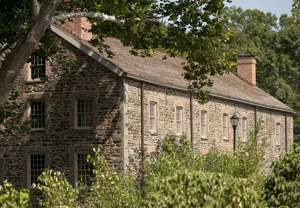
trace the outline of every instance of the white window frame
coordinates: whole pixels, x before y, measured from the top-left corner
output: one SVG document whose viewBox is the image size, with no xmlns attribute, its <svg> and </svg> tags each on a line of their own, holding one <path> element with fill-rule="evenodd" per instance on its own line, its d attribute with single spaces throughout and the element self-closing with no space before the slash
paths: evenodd
<svg viewBox="0 0 300 208">
<path fill-rule="evenodd" d="M 74 183 L 75 187 L 78 187 L 78 182 L 79 184 L 78 177 L 78 155 L 80 154 L 93 155 L 93 152 L 91 151 L 78 151 L 80 152 L 76 152 L 74 156 Z M 92 177 L 94 178 L 94 174 Z M 87 161 L 86 162 L 87 164 Z M 92 167 L 92 164 L 91 165 Z"/>
<path fill-rule="evenodd" d="M 176 125 L 177 135 L 182 135 L 183 131 L 183 120 L 182 122 L 183 118 L 182 120 L 183 116 L 183 107 L 179 106 L 176 106 Z"/>
<path fill-rule="evenodd" d="M 32 67 L 32 62 L 29 62 L 28 65 L 28 81 L 39 81 L 42 79 L 38 77 L 33 79 L 32 78 L 32 72 L 31 65 Z M 40 65 L 41 66 L 45 67 L 44 68 L 45 73 L 44 76 L 46 76 L 46 60 L 45 60 L 41 58 L 40 58 L 43 62 L 44 60 L 44 64 Z M 32 58 L 32 55 L 38 56 L 36 54 L 36 52 L 33 52 L 31 56 L 29 57 Z"/>
<path fill-rule="evenodd" d="M 281 124 L 280 123 L 276 123 L 276 144 L 279 145 L 280 145 L 281 140 L 280 135 L 281 137 Z"/>
<path fill-rule="evenodd" d="M 31 178 L 32 174 L 31 163 L 31 156 L 34 155 L 43 155 L 44 157 L 44 166 L 42 171 L 41 169 L 41 174 L 46 167 L 46 157 L 45 153 L 41 152 L 32 152 L 27 155 L 27 185 L 28 189 L 37 189 L 32 186 Z M 36 169 L 35 171 L 37 171 Z"/>
<path fill-rule="evenodd" d="M 75 99 L 74 106 L 74 125 L 75 129 L 93 129 L 94 125 L 94 107 L 93 98 L 77 98 L 79 99 Z M 91 100 L 92 104 L 92 112 L 85 112 L 80 114 L 87 115 L 91 115 L 92 119 L 92 125 L 90 126 L 83 126 L 79 127 L 78 124 L 78 101 L 81 100 Z"/>
<path fill-rule="evenodd" d="M 223 115 L 223 139 L 228 139 L 229 135 L 228 137 L 228 115 L 229 114 L 225 113 Z"/>
<path fill-rule="evenodd" d="M 242 120 L 242 132 L 243 142 L 246 142 L 247 140 L 247 117 L 243 117 Z"/>
<path fill-rule="evenodd" d="M 150 110 L 149 114 L 150 118 L 150 133 L 157 133 L 157 103 L 153 101 L 150 101 Z M 152 111 L 153 108 L 153 113 Z M 152 116 L 151 114 L 152 112 Z"/>
<path fill-rule="evenodd" d="M 201 110 L 201 138 L 207 138 L 207 111 L 205 110 Z"/>
<path fill-rule="evenodd" d="M 28 102 L 28 120 L 33 119 L 32 116 L 31 112 L 32 108 L 32 103 L 35 102 L 43 102 L 44 104 L 44 110 L 45 108 L 44 117 L 45 117 L 44 121 L 44 125 L 45 127 L 41 128 L 33 128 L 31 124 L 31 130 L 35 131 L 44 130 L 46 129 L 46 108 L 46 104 L 45 100 L 32 100 Z M 44 114 L 40 114 L 38 115 L 42 115 Z M 33 114 L 36 115 L 38 114 Z"/>
</svg>

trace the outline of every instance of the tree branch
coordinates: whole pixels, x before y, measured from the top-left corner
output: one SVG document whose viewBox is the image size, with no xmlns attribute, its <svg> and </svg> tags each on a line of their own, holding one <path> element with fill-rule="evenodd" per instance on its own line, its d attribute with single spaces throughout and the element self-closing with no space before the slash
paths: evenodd
<svg viewBox="0 0 300 208">
<path fill-rule="evenodd" d="M 176 36 L 164 36 L 161 31 L 159 25 L 155 25 L 157 26 L 157 29 L 161 38 L 167 40 L 174 40 L 178 43 L 180 47 L 179 51 L 183 50 L 182 49 L 182 44 L 181 43 Z"/>
<path fill-rule="evenodd" d="M 40 3 L 36 0 L 31 0 L 32 4 L 32 9 L 34 18 L 35 16 L 36 18 L 40 10 Z"/>
<path fill-rule="evenodd" d="M 52 18 L 52 22 L 60 21 L 65 20 L 69 18 L 80 17 L 91 17 L 103 20 L 104 21 L 108 21 L 113 22 L 122 26 L 124 21 L 120 20 L 119 20 L 114 16 L 110 16 L 102 13 L 90 12 L 76 12 L 64 13 L 62 12 Z"/>
</svg>

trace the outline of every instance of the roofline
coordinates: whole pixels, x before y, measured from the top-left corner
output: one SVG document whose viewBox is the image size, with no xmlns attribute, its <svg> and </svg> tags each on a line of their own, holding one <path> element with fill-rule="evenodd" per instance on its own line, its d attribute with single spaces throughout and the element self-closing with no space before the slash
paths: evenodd
<svg viewBox="0 0 300 208">
<path fill-rule="evenodd" d="M 85 45 L 79 41 L 72 37 L 67 33 L 60 29 L 56 26 L 52 24 L 51 23 L 50 27 L 52 31 L 67 41 L 74 46 L 88 55 L 101 64 L 106 67 L 119 76 L 130 78 L 137 80 L 142 81 L 161 86 L 179 90 L 188 91 L 188 89 L 186 88 L 181 87 L 162 83 L 145 79 L 136 76 L 130 75 L 125 72 L 122 69 L 101 56 L 90 49 Z M 283 109 L 259 104 L 252 102 L 247 101 L 228 97 L 211 93 L 210 92 L 210 96 L 224 99 L 242 103 L 254 106 L 261 107 L 273 110 L 281 111 L 290 113 L 295 114 L 296 112 L 292 110 Z"/>
<path fill-rule="evenodd" d="M 210 93 L 210 96 L 213 97 L 220 98 L 228 100 L 237 102 L 254 106 L 259 107 L 265 108 L 273 110 L 281 111 L 290 113 L 295 114 L 296 112 L 292 110 L 289 110 L 280 108 L 272 107 L 251 102 L 239 99 L 228 97 L 212 93 Z M 157 85 L 165 87 L 186 91 L 189 89 L 181 87 L 167 84 L 165 84 L 158 82 L 145 79 L 135 76 L 127 74 L 126 73 L 125 77 L 130 78 L 137 80 L 146 82 Z"/>
<path fill-rule="evenodd" d="M 124 72 L 123 70 L 99 55 L 90 49 L 85 45 L 80 42 L 63 31 L 56 26 L 52 24 L 50 26 L 52 31 L 67 41 L 71 44 L 85 53 L 89 56 L 109 69 L 113 72 L 120 76 L 122 76 Z"/>
</svg>

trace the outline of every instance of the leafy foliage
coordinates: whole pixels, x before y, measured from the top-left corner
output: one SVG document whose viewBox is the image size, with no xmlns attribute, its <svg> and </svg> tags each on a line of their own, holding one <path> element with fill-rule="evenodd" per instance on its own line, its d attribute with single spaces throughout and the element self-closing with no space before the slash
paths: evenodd
<svg viewBox="0 0 300 208">
<path fill-rule="evenodd" d="M 266 154 L 266 149 L 269 145 L 268 140 L 270 140 L 270 133 L 262 133 L 261 129 L 263 128 L 261 119 L 259 119 L 257 123 L 257 127 L 253 130 L 249 131 L 248 135 L 248 139 L 246 142 L 242 142 L 240 138 L 238 141 L 235 155 L 230 151 L 220 151 L 215 147 L 211 148 L 205 159 L 204 170 L 207 171 L 227 174 L 233 176 L 237 178 L 250 178 L 254 176 L 260 175 L 264 170 L 265 163 L 264 158 Z"/>
<path fill-rule="evenodd" d="M 294 143 L 292 151 L 281 155 L 279 159 L 273 161 L 272 166 L 272 174 L 268 178 L 265 183 L 265 194 L 264 196 L 270 207 L 300 207 L 300 143 Z"/>
<path fill-rule="evenodd" d="M 35 122 L 32 120 L 26 121 L 22 123 L 20 122 L 15 122 L 11 119 L 16 119 L 17 112 L 18 108 L 19 110 L 23 104 L 24 103 L 20 103 L 16 102 L 16 100 L 19 96 L 19 94 L 20 93 L 16 92 L 10 96 L 8 103 L 7 101 L 5 105 L 0 111 L 0 134 L 6 134 L 4 133 L 13 134 L 15 131 L 20 132 L 24 132 L 30 130 L 30 129 L 29 125 L 33 122 Z M 1 130 L 1 125 L 3 125 L 3 130 Z"/>
<path fill-rule="evenodd" d="M 294 118 L 294 129 L 295 139 L 299 137 L 300 133 L 300 110 L 299 106 L 300 98 L 300 86 L 298 82 L 300 74 L 300 61 L 299 41 L 300 30 L 299 0 L 294 0 L 292 17 L 288 17 L 285 13 L 279 19 L 279 23 L 277 23 L 278 18 L 275 15 L 257 10 L 242 10 L 241 8 L 231 7 L 225 9 L 223 15 L 229 19 L 227 26 L 235 29 L 234 40 L 229 47 L 233 50 L 235 54 L 254 54 L 257 62 L 256 67 L 256 80 L 259 87 L 290 107 L 297 112 Z"/>
<path fill-rule="evenodd" d="M 42 191 L 45 198 L 43 199 L 39 199 L 39 202 L 42 207 L 64 207 L 62 206 L 69 207 L 74 207 L 74 208 L 78 206 L 78 201 L 77 201 L 80 195 L 80 190 L 78 189 L 73 189 L 72 185 L 70 185 L 68 181 L 64 175 L 60 172 L 54 172 L 51 170 L 46 170 L 38 178 L 41 183 L 39 184 L 33 184 L 33 187 L 36 187 Z"/>
<path fill-rule="evenodd" d="M 255 130 L 248 133 L 248 142 L 244 144 L 239 144 L 235 155 L 230 151 L 226 152 L 218 150 L 216 147 L 211 149 L 207 156 L 202 155 L 192 150 L 190 142 L 184 137 L 169 136 L 159 142 L 156 148 L 156 153 L 152 159 L 145 161 L 145 180 L 143 185 L 138 184 L 142 181 L 136 179 L 142 172 L 119 173 L 112 169 L 105 158 L 99 150 L 94 149 L 96 155 L 88 157 L 88 161 L 94 164 L 94 184 L 90 187 L 81 186 L 73 188 L 62 173 L 46 170 L 39 178 L 40 184 L 35 186 L 43 192 L 44 197 L 39 204 L 44 207 L 281 207 L 299 207 L 300 186 L 299 179 L 300 144 L 295 144 L 292 151 L 284 154 L 272 164 L 272 174 L 266 178 L 263 171 L 265 150 L 268 145 L 266 141 L 270 135 L 260 135 L 262 126 L 260 120 Z M 17 198 L 9 199 L 5 198 L 4 202 L 19 203 Z"/>
<path fill-rule="evenodd" d="M 183 171 L 177 171 L 171 176 L 153 182 L 153 191 L 149 195 L 149 207 L 221 207 L 262 207 L 263 201 L 260 196 L 246 179 L 237 178 L 231 177 L 233 176 L 217 173 L 213 173 L 198 171 L 191 171 L 187 169 Z"/>
<path fill-rule="evenodd" d="M 228 73 L 234 69 L 235 65 L 230 61 L 233 54 L 226 45 L 232 40 L 232 30 L 223 28 L 228 19 L 221 16 L 225 1 L 230 2 L 230 0 L 175 0 L 163 0 L 159 1 L 153 0 L 103 0 L 99 1 L 93 0 L 80 1 L 72 0 L 59 0 L 52 3 L 58 6 L 56 11 L 49 15 L 46 7 L 51 7 L 51 0 L 35 1 L 22 1 L 18 0 L 11 3 L 5 2 L 0 16 L 1 24 L 10 25 L 10 27 L 4 27 L 0 32 L 0 53 L 4 58 L 0 75 L 0 86 L 4 89 L 2 85 L 7 80 L 5 77 L 7 72 L 11 70 L 14 55 L 26 53 L 19 61 L 18 70 L 36 48 L 36 43 L 40 42 L 40 53 L 47 57 L 58 51 L 54 40 L 49 37 L 49 29 L 44 33 L 45 27 L 37 27 L 36 15 L 40 15 L 49 23 L 52 16 L 58 16 L 64 13 L 73 13 L 85 11 L 90 14 L 94 13 L 107 15 L 116 21 L 104 20 L 91 17 L 88 19 L 92 24 L 91 32 L 97 37 L 90 42 L 101 51 L 106 52 L 110 57 L 114 56 L 109 46 L 105 44 L 105 38 L 111 36 L 119 38 L 124 46 L 131 46 L 130 51 L 132 55 L 145 57 L 155 55 L 156 49 L 163 48 L 172 56 L 183 56 L 187 59 L 183 64 L 183 78 L 190 81 L 189 91 L 198 98 L 198 102 L 207 102 L 209 92 L 202 92 L 203 86 L 212 86 L 214 82 L 208 77 L 211 75 Z M 36 1 L 41 4 L 41 10 L 36 13 L 32 4 Z M 31 33 L 35 35 L 35 40 L 25 40 Z M 0 104 L 1 108 L 4 104 L 2 98 Z M 167 25 L 162 20 L 167 21 Z M 6 50 L 12 48 L 16 50 Z"/>
<path fill-rule="evenodd" d="M 89 158 L 90 162 L 92 162 L 95 167 L 95 172 L 94 170 L 95 178 L 95 182 L 92 187 L 90 191 L 90 198 L 92 199 L 92 203 L 89 203 L 89 207 L 101 207 L 105 208 L 108 207 L 143 207 L 143 199 L 140 191 L 136 189 L 136 181 L 131 175 L 127 176 L 118 173 L 109 167 L 107 160 L 105 160 L 104 156 L 101 156 L 99 148 L 98 150 L 94 149 L 95 154 L 95 158 Z"/>
<path fill-rule="evenodd" d="M 6 181 L 4 181 L 4 187 L 0 186 L 0 207 L 5 208 L 12 208 L 16 207 L 23 208 L 30 208 L 31 206 L 30 199 L 30 195 L 28 190 L 27 189 L 23 189 L 19 191 L 18 191 L 13 188 L 12 189 L 12 185 Z"/>
</svg>

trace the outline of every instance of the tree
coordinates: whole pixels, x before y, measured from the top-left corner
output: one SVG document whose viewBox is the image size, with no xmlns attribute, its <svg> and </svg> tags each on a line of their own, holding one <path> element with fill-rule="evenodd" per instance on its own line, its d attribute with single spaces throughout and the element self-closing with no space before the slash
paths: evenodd
<svg viewBox="0 0 300 208">
<path fill-rule="evenodd" d="M 186 58 L 184 78 L 191 81 L 189 89 L 192 94 L 196 90 L 198 99 L 204 101 L 208 99 L 208 92 L 201 92 L 202 86 L 211 86 L 212 82 L 207 75 L 222 74 L 233 69 L 234 64 L 229 61 L 231 53 L 224 53 L 225 46 L 232 36 L 231 31 L 225 30 L 223 26 L 227 19 L 221 17 L 220 13 L 224 6 L 223 0 L 162 0 L 158 2 L 154 0 L 88 0 L 84 1 L 70 0 L 36 0 L 26 1 L 18 0 L 11 2 L 1 2 L 0 16 L 1 28 L 0 35 L 1 55 L 3 60 L 0 73 L 0 110 L 3 106 L 11 91 L 13 83 L 28 58 L 36 49 L 42 48 L 44 56 L 50 55 L 54 42 L 46 37 L 44 42 L 41 41 L 51 22 L 61 21 L 74 17 L 88 17 L 92 25 L 91 31 L 99 37 L 91 42 L 100 49 L 112 55 L 108 47 L 104 42 L 105 37 L 114 35 L 121 39 L 122 43 L 126 46 L 132 46 L 132 55 L 151 56 L 156 49 L 160 47 L 165 48 L 173 56 L 183 54 Z M 166 30 L 161 29 L 163 17 L 169 22 Z"/>
<path fill-rule="evenodd" d="M 230 44 L 230 48 L 235 51 L 235 54 L 245 54 L 249 53 L 254 54 L 257 62 L 256 67 L 257 77 L 257 85 L 262 89 L 290 107 L 297 111 L 294 120 L 295 138 L 297 138 L 300 133 L 300 108 L 299 104 L 300 100 L 300 86 L 298 82 L 300 74 L 300 61 L 299 38 L 300 34 L 299 15 L 296 11 L 296 4 L 294 4 L 294 11 L 292 17 L 289 17 L 285 14 L 280 17 L 279 25 L 277 22 L 277 17 L 269 13 L 264 13 L 258 10 L 244 10 L 235 7 L 227 8 L 224 14 L 229 20 L 229 25 L 235 29 L 235 36 L 234 41 Z M 294 2 L 299 2 L 295 0 Z"/>
</svg>

